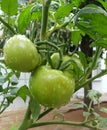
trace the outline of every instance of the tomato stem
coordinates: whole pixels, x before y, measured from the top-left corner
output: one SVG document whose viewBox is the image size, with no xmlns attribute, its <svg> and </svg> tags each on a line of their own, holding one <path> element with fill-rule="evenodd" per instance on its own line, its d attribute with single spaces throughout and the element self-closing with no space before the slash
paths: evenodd
<svg viewBox="0 0 107 130">
<path fill-rule="evenodd" d="M 98 74 L 93 77 L 88 79 L 84 82 L 81 84 L 77 86 L 75 91 L 79 90 L 81 87 L 85 86 L 89 83 L 93 81 L 97 78 L 104 76 L 106 73 L 107 75 L 107 69 L 106 69 L 104 70 L 103 70 Z"/>
<path fill-rule="evenodd" d="M 76 91 L 82 87 L 86 87 L 84 86 L 91 82 L 95 79 L 104 75 L 107 73 L 107 70 L 105 70 L 95 76 L 91 78 L 88 78 L 89 76 L 92 72 L 92 71 L 96 65 L 97 62 L 100 56 L 102 51 L 102 47 L 97 47 L 96 50 L 95 54 L 93 58 L 92 62 L 90 62 L 89 67 L 86 69 L 84 74 L 83 77 L 81 77 L 77 84 Z"/>
<path fill-rule="evenodd" d="M 17 32 L 7 23 L 0 17 L 0 21 L 10 30 L 13 34 L 17 34 Z"/>
<path fill-rule="evenodd" d="M 30 106 L 29 104 L 24 118 L 21 125 L 20 126 L 18 130 L 27 130 L 32 123 L 32 120 L 30 119 L 31 113 Z"/>
<path fill-rule="evenodd" d="M 38 120 L 53 110 L 53 108 L 50 108 L 48 109 L 39 115 Z"/>
<path fill-rule="evenodd" d="M 56 124 L 60 124 L 60 125 L 63 124 L 63 125 L 70 125 L 70 126 L 81 126 L 81 127 L 86 127 L 86 128 L 89 128 L 93 130 L 101 130 L 100 128 L 96 128 L 95 126 L 91 126 L 87 124 L 87 122 L 78 122 L 77 124 L 76 122 L 71 122 L 71 121 L 63 121 L 63 120 L 59 121 L 56 120 L 56 121 L 55 120 L 52 120 L 52 121 L 47 121 L 47 122 L 38 122 L 38 123 L 35 123 L 31 125 L 31 127 L 30 128 L 33 128 L 33 127 L 46 126 L 46 125 L 56 125 Z M 90 122 L 88 121 L 88 122 Z M 91 121 L 91 120 L 90 120 Z"/>
<path fill-rule="evenodd" d="M 41 26 L 40 39 L 42 41 L 46 40 L 47 38 L 46 30 L 47 28 L 48 14 L 49 6 L 51 2 L 51 0 L 43 0 L 42 13 L 42 17 Z"/>
<path fill-rule="evenodd" d="M 45 40 L 45 41 L 36 42 L 37 48 L 39 49 L 41 49 L 37 47 L 41 45 L 47 45 L 54 48 L 54 50 L 55 48 L 58 53 L 59 53 L 60 59 L 58 65 L 55 69 L 59 69 L 62 62 L 62 52 L 60 48 L 54 44 L 50 42 Z M 46 48 L 46 50 L 49 50 L 45 52 L 47 53 L 47 57 L 48 61 L 52 68 L 54 68 L 52 64 L 51 59 L 49 54 L 50 50 Z M 47 47 L 48 46 L 46 46 L 46 47 Z"/>
</svg>

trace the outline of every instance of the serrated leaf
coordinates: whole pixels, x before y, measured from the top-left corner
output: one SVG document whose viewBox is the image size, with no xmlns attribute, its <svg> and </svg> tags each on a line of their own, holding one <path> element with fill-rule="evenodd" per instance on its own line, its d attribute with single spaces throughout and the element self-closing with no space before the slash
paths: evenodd
<svg viewBox="0 0 107 130">
<path fill-rule="evenodd" d="M 83 116 L 86 117 L 88 117 L 92 114 L 88 112 L 87 112 L 83 112 Z"/>
<path fill-rule="evenodd" d="M 19 14 L 17 22 L 18 26 L 17 24 L 18 28 L 18 31 L 23 34 L 25 33 L 28 26 L 31 20 L 31 15 L 30 11 L 33 5 L 29 5 L 31 6 L 27 6 L 27 7 L 23 9 L 23 11 Z"/>
<path fill-rule="evenodd" d="M 89 98 L 92 100 L 96 99 L 97 101 L 101 96 L 102 95 L 99 91 L 95 90 L 89 90 L 87 96 Z"/>
<path fill-rule="evenodd" d="M 73 4 L 65 4 L 67 5 L 60 6 L 56 12 L 55 14 L 55 18 L 58 19 L 63 18 L 69 15 L 73 8 Z"/>
<path fill-rule="evenodd" d="M 84 69 L 87 67 L 87 62 L 85 54 L 82 52 L 78 51 L 79 58 L 82 64 Z"/>
<path fill-rule="evenodd" d="M 38 118 L 40 114 L 40 108 L 41 110 L 40 105 L 37 101 L 35 101 L 32 99 L 31 98 L 30 105 L 30 109 L 32 114 L 33 122 L 35 122 Z"/>
<path fill-rule="evenodd" d="M 107 108 L 102 107 L 100 110 L 102 112 L 107 113 Z"/>
<path fill-rule="evenodd" d="M 31 95 L 30 94 L 28 87 L 25 85 L 20 88 L 19 89 L 16 95 L 20 97 L 25 101 L 26 101 L 27 96 Z"/>
<path fill-rule="evenodd" d="M 107 37 L 107 25 L 106 27 L 107 23 L 107 12 L 100 7 L 98 6 L 93 5 L 95 6 L 90 7 L 92 6 L 85 7 L 80 10 L 77 14 L 75 18 L 75 23 L 78 27 L 79 28 L 85 32 L 86 34 L 90 35 L 91 38 L 95 40 L 99 38 L 100 37 Z"/>
<path fill-rule="evenodd" d="M 17 13 L 18 7 L 18 1 L 16 0 L 2 0 L 1 5 L 1 7 L 2 11 L 3 11 L 9 15 L 10 16 L 15 15 Z"/>
<path fill-rule="evenodd" d="M 107 118 L 100 118 L 100 126 L 103 127 L 107 126 Z"/>
</svg>

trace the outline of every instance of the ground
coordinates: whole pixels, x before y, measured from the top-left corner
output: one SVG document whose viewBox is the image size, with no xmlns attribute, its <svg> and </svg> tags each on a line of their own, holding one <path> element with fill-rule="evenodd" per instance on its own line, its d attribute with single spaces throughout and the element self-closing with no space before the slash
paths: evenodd
<svg viewBox="0 0 107 130">
<path fill-rule="evenodd" d="M 19 109 L 17 110 L 7 111 L 0 115 L 0 130 L 16 130 L 14 129 L 10 129 L 13 128 L 19 124 L 20 124 L 23 118 L 25 111 L 25 109 L 21 109 L 19 110 Z M 80 108 L 71 108 L 71 110 L 69 105 L 68 107 L 66 106 L 64 107 L 63 107 L 59 110 L 55 110 L 49 113 L 48 115 L 41 119 L 42 121 L 51 120 L 53 116 L 56 112 L 59 112 L 64 114 L 66 120 L 74 121 L 78 121 L 79 122 L 84 120 L 83 113 L 83 109 L 79 107 Z M 44 126 L 36 128 L 30 129 L 28 130 L 88 130 L 90 129 L 79 127 L 70 126 L 60 125 L 52 125 L 48 126 Z M 107 114 L 99 112 L 98 109 L 98 108 L 95 104 L 94 108 L 95 107 L 96 112 L 100 113 L 100 115 L 106 118 L 107 118 Z M 103 107 L 106 107 L 107 109 L 107 102 L 105 102 L 101 103 L 102 108 Z M 107 130 L 107 126 L 106 128 L 103 128 L 103 130 Z"/>
</svg>

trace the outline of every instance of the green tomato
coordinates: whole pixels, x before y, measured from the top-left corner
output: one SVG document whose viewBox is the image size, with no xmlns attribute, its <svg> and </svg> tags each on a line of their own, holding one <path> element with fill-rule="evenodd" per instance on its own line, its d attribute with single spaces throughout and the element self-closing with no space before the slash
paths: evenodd
<svg viewBox="0 0 107 130">
<path fill-rule="evenodd" d="M 12 69 L 15 70 L 23 72 L 28 72 L 32 70 L 40 64 L 40 55 L 39 55 L 35 46 L 28 38 L 23 35 L 15 35 L 8 40 L 7 41 L 5 44 L 3 50 L 4 48 L 4 55 L 6 64 Z"/>
<path fill-rule="evenodd" d="M 57 68 L 59 64 L 60 58 L 59 53 L 53 53 L 51 57 L 52 63 L 54 68 Z"/>
<path fill-rule="evenodd" d="M 34 99 L 40 103 L 40 104 L 50 108 L 56 108 L 66 104 L 67 103 L 68 103 L 71 97 L 74 92 L 75 87 L 75 83 L 74 79 L 71 79 L 66 76 L 63 72 L 58 70 L 52 69 L 49 67 L 43 66 L 41 66 L 37 68 L 32 74 L 29 81 L 29 87 L 32 95 Z"/>
<path fill-rule="evenodd" d="M 93 120 L 92 123 L 93 126 L 97 126 L 99 122 L 97 121 L 99 120 Z"/>
<path fill-rule="evenodd" d="M 78 57 L 77 57 L 75 54 L 71 56 L 67 55 L 63 55 L 62 60 L 62 64 L 60 65 L 64 65 L 67 61 L 74 60 L 81 69 L 82 69 L 82 65 Z M 51 57 L 52 63 L 55 69 L 58 65 L 60 60 L 60 58 L 59 53 L 53 53 Z M 68 70 L 73 70 L 74 67 L 73 66 L 72 61 L 71 64 L 65 69 Z M 70 63 L 70 62 L 69 61 L 69 63 Z"/>
</svg>

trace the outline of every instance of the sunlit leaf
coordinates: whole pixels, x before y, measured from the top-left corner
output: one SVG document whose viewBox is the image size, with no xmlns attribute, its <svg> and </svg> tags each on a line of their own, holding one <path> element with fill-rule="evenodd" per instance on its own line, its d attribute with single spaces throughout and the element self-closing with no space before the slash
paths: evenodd
<svg viewBox="0 0 107 130">
<path fill-rule="evenodd" d="M 55 15 L 56 20 L 57 19 L 64 18 L 64 17 L 69 15 L 73 8 L 73 5 L 71 4 L 65 4 L 67 5 L 60 6 L 56 12 Z"/>
<path fill-rule="evenodd" d="M 73 44 L 73 45 L 78 46 L 79 42 L 80 40 L 81 42 L 81 35 L 80 31 L 72 31 L 71 37 Z"/>
<path fill-rule="evenodd" d="M 2 11 L 3 11 L 9 15 L 10 16 L 15 15 L 17 13 L 18 7 L 18 1 L 16 0 L 2 0 L 1 5 L 1 7 Z"/>
<path fill-rule="evenodd" d="M 18 30 L 20 33 L 24 34 L 26 31 L 29 24 L 31 20 L 31 15 L 30 11 L 32 7 L 32 5 L 28 6 L 22 10 L 23 11 L 19 14 L 17 22 Z"/>
</svg>

